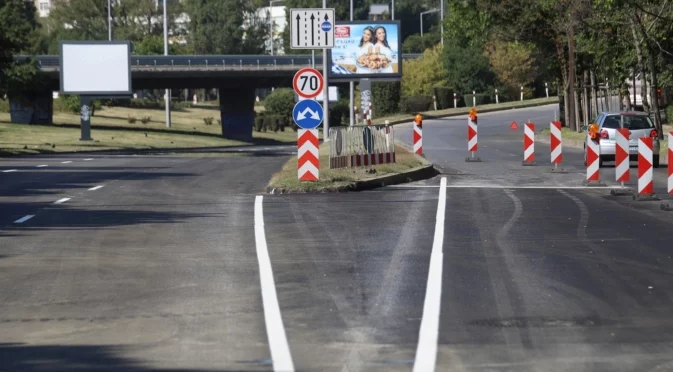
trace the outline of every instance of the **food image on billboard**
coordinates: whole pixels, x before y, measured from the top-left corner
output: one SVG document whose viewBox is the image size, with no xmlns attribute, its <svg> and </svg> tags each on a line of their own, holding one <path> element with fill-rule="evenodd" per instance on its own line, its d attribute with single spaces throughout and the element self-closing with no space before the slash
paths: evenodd
<svg viewBox="0 0 673 372">
<path fill-rule="evenodd" d="M 399 22 L 361 22 L 335 25 L 335 44 L 331 52 L 331 76 L 336 79 L 383 78 L 393 78 L 401 76 L 401 57 L 399 53 Z"/>
</svg>

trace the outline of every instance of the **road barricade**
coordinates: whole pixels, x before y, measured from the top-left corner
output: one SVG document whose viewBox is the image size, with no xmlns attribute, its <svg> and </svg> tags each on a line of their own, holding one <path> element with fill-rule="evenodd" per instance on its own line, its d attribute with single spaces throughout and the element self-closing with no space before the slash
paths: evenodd
<svg viewBox="0 0 673 372">
<path fill-rule="evenodd" d="M 641 197 L 646 196 L 650 196 L 654 194 L 653 177 L 653 140 L 650 136 L 646 138 L 639 138 L 638 143 L 638 195 Z"/>
<path fill-rule="evenodd" d="M 330 169 L 334 169 L 350 167 L 370 166 L 380 164 L 395 163 L 395 149 L 394 130 L 392 126 L 387 125 L 356 127 L 330 127 L 329 138 Z"/>
</svg>

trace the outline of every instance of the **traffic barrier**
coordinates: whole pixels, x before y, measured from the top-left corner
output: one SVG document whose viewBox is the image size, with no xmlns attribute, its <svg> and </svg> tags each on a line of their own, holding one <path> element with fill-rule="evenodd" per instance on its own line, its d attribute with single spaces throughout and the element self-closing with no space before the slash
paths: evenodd
<svg viewBox="0 0 673 372">
<path fill-rule="evenodd" d="M 468 117 L 468 152 L 470 152 L 470 156 L 464 160 L 467 162 L 481 162 L 481 159 L 475 156 L 478 150 L 478 145 L 477 112 L 475 108 L 471 108 Z"/>
<path fill-rule="evenodd" d="M 298 179 L 301 181 L 315 181 L 319 180 L 319 133 L 318 129 L 298 129 Z"/>
<path fill-rule="evenodd" d="M 535 134 L 534 123 L 527 122 L 529 123 L 525 123 L 524 130 L 524 160 L 522 165 L 535 165 L 535 154 L 534 150 Z"/>
<path fill-rule="evenodd" d="M 588 183 L 600 181 L 600 165 L 599 167 L 600 149 L 599 144 L 590 137 L 587 140 L 586 156 L 587 170 L 587 179 Z"/>
<path fill-rule="evenodd" d="M 555 121 L 550 123 L 550 139 L 551 159 L 551 163 L 554 164 L 556 170 L 558 165 L 562 163 L 563 156 L 562 155 L 562 139 L 561 122 Z"/>
<path fill-rule="evenodd" d="M 645 138 L 639 138 L 638 143 L 638 196 L 648 196 L 654 194 L 653 181 L 653 140 L 650 136 Z"/>
<path fill-rule="evenodd" d="M 624 183 L 630 181 L 630 172 L 629 141 L 630 133 L 629 129 L 622 128 L 616 131 L 615 163 L 616 181 L 621 183 L 624 187 Z"/>
<path fill-rule="evenodd" d="M 413 150 L 415 154 L 421 155 L 423 154 L 422 143 L 422 115 L 416 115 L 415 120 L 413 127 Z"/>
<path fill-rule="evenodd" d="M 668 174 L 667 189 L 669 194 L 673 194 L 673 148 L 670 147 L 673 145 L 673 132 L 668 133 L 668 146 L 669 144 L 668 153 L 668 162 L 667 160 L 668 165 L 667 166 Z"/>
<path fill-rule="evenodd" d="M 377 126 L 365 127 L 336 127 L 330 128 L 329 135 L 329 139 L 330 169 L 335 169 L 349 167 L 368 166 L 380 164 L 395 163 L 396 159 L 395 154 L 395 149 L 394 130 L 392 126 Z"/>
</svg>

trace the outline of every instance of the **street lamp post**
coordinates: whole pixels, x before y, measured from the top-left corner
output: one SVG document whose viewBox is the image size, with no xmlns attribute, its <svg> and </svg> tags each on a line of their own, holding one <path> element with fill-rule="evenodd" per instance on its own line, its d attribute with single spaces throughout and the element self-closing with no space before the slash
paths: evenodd
<svg viewBox="0 0 673 372">
<path fill-rule="evenodd" d="M 270 0 L 269 3 L 270 26 L 270 33 L 271 55 L 274 55 L 274 24 L 275 24 L 273 16 L 273 4 L 276 3 L 282 2 L 285 0 Z"/>
<path fill-rule="evenodd" d="M 420 13 L 420 32 L 422 38 L 423 36 L 423 15 L 432 13 L 439 12 L 439 9 L 435 9 L 437 8 L 431 10 L 425 11 Z"/>
<path fill-rule="evenodd" d="M 108 37 L 110 42 L 112 39 L 112 28 L 111 23 L 112 19 L 111 14 L 111 0 L 109 0 L 107 1 L 108 19 Z"/>
<path fill-rule="evenodd" d="M 394 20 L 395 18 L 395 0 L 392 0 L 391 18 L 391 20 Z"/>
</svg>

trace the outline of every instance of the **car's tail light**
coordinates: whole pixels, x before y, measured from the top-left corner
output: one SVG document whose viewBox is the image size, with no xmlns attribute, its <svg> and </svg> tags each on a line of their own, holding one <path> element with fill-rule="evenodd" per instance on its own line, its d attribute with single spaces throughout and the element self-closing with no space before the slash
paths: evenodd
<svg viewBox="0 0 673 372">
<path fill-rule="evenodd" d="M 609 137 L 608 131 L 604 129 L 601 131 L 600 138 L 603 139 L 608 139 Z"/>
<path fill-rule="evenodd" d="M 650 137 L 652 138 L 656 138 L 658 136 L 658 132 L 656 130 L 652 130 L 650 133 Z"/>
</svg>

